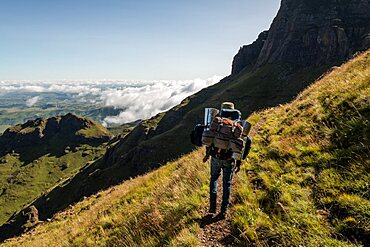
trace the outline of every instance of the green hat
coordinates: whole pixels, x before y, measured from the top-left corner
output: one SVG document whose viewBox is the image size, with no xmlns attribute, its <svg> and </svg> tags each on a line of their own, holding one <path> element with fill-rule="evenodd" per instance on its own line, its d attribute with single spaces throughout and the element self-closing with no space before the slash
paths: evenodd
<svg viewBox="0 0 370 247">
<path fill-rule="evenodd" d="M 223 102 L 221 105 L 221 110 L 229 109 L 232 110 L 236 109 L 234 107 L 234 103 L 230 102 Z"/>
</svg>

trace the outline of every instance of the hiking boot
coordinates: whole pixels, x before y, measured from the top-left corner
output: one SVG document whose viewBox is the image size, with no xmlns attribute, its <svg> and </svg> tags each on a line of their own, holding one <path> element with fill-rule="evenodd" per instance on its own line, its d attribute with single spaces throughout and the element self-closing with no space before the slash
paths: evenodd
<svg viewBox="0 0 370 247">
<path fill-rule="evenodd" d="M 209 209 L 209 213 L 211 214 L 215 214 L 216 212 L 216 205 L 211 205 Z"/>
<path fill-rule="evenodd" d="M 219 219 L 222 220 L 226 219 L 227 216 L 227 212 L 225 211 L 221 211 L 218 216 Z"/>
<path fill-rule="evenodd" d="M 227 209 L 221 208 L 221 213 L 220 211 L 219 216 L 221 219 L 225 219 L 227 216 Z"/>
</svg>

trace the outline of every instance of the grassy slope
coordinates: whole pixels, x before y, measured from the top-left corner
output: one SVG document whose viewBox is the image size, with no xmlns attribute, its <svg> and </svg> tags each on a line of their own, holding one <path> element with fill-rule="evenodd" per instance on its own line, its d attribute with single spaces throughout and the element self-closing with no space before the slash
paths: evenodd
<svg viewBox="0 0 370 247">
<path fill-rule="evenodd" d="M 93 147 L 86 145 L 82 145 L 77 151 L 68 153 L 60 157 L 45 155 L 26 165 L 19 158 L 18 154 L 8 154 L 0 158 L 0 225 L 4 223 L 13 213 L 18 211 L 43 194 L 56 184 L 61 181 L 73 175 L 83 166 L 88 162 L 104 154 L 105 149 L 102 147 Z"/>
<path fill-rule="evenodd" d="M 251 243 L 260 246 L 276 245 L 295 246 L 302 244 L 306 246 L 328 245 L 337 246 L 356 244 L 367 244 L 370 229 L 369 172 L 369 139 L 370 51 L 340 68 L 335 70 L 301 94 L 298 98 L 291 103 L 256 114 L 252 115 L 250 119 L 261 127 L 254 138 L 254 144 L 249 163 L 244 165 L 235 193 L 236 203 L 233 208 L 233 222 L 240 245 Z M 156 171 L 101 192 L 56 215 L 50 223 L 41 224 L 30 233 L 6 242 L 3 246 L 19 246 L 74 245 L 101 246 L 108 245 L 145 246 L 178 245 L 193 246 L 198 245 L 197 232 L 199 228 L 199 209 L 206 204 L 208 191 L 208 165 L 204 165 L 201 161 L 203 150 L 198 150 L 164 166 Z"/>
<path fill-rule="evenodd" d="M 89 196 L 129 178 L 141 175 L 164 164 L 170 160 L 191 152 L 194 148 L 189 141 L 189 134 L 196 123 L 202 122 L 204 107 L 219 107 L 220 102 L 230 100 L 234 101 L 244 114 L 248 114 L 255 110 L 279 104 L 290 100 L 310 82 L 319 75 L 323 68 L 294 68 L 290 65 L 277 64 L 264 66 L 256 71 L 245 71 L 237 76 L 229 78 L 186 99 L 179 105 L 169 111 L 142 122 L 127 135 L 121 135 L 114 139 L 117 143 L 113 144 L 104 157 L 86 168 L 81 170 L 77 175 L 48 193 L 33 202 L 38 210 L 40 220 L 45 220 L 57 212 L 80 200 L 85 196 Z M 17 234 L 24 217 L 18 214 L 12 218 L 10 224 L 5 231 L 2 227 L 0 231 Z"/>
<path fill-rule="evenodd" d="M 104 154 L 106 148 L 105 144 L 98 145 L 93 141 L 88 144 L 83 144 L 75 143 L 67 140 L 68 136 L 56 134 L 51 141 L 37 145 L 29 146 L 23 148 L 17 152 L 6 154 L 0 158 L 0 226 L 14 213 L 20 210 L 40 196 L 46 193 L 54 186 L 60 182 L 76 174 L 80 168 Z M 80 135 L 86 138 L 102 138 L 110 135 L 107 129 L 99 124 L 95 123 L 88 128 L 82 129 L 75 134 Z M 38 124 L 34 127 L 28 127 L 21 130 L 22 133 L 34 131 L 35 127 L 39 127 L 47 120 L 39 120 L 43 123 Z M 76 147 L 70 148 L 68 147 L 64 150 L 60 150 L 67 144 L 76 145 Z M 18 125 L 10 128 L 15 131 L 22 127 Z"/>
<path fill-rule="evenodd" d="M 260 119 L 263 123 L 258 134 L 254 137 L 255 141 L 247 173 L 243 175 L 243 186 L 240 186 L 236 194 L 239 202 L 235 209 L 234 226 L 242 232 L 240 239 L 257 243 L 262 246 L 281 244 L 287 246 L 302 243 L 307 246 L 331 245 L 340 246 L 347 240 L 358 241 L 369 245 L 370 233 L 370 148 L 370 51 L 356 59 L 333 71 L 322 80 L 309 87 L 294 102 L 252 116 L 254 123 Z"/>
<path fill-rule="evenodd" d="M 6 125 L 0 125 L 0 135 L 8 128 L 12 126 Z"/>
<path fill-rule="evenodd" d="M 178 246 L 179 242 L 185 242 L 195 246 L 198 242 L 194 234 L 198 226 L 194 220 L 202 217 L 196 212 L 205 202 L 208 189 L 207 182 L 208 169 L 206 165 L 201 162 L 202 153 L 197 151 L 165 166 L 156 171 L 142 177 L 127 181 L 122 184 L 97 194 L 56 215 L 50 223 L 43 224 L 37 227 L 35 233 L 26 235 L 5 244 L 5 245 L 28 246 L 45 246 L 50 245 L 71 246 L 104 246 L 108 245 L 129 246 L 159 246 L 170 243 L 174 246 Z"/>
</svg>

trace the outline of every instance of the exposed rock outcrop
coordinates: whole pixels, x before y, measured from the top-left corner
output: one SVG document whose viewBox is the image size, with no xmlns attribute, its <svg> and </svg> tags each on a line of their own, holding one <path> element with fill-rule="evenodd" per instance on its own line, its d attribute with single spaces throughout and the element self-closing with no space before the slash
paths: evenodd
<svg viewBox="0 0 370 247">
<path fill-rule="evenodd" d="M 129 178 L 142 174 L 184 154 L 191 151 L 194 147 L 189 140 L 189 134 L 195 125 L 202 122 L 205 107 L 219 107 L 222 101 L 233 101 L 242 112 L 244 118 L 252 112 L 284 103 L 289 101 L 335 63 L 340 63 L 355 52 L 369 48 L 369 41 L 370 13 L 369 0 L 283 0 L 281 8 L 269 31 L 261 34 L 256 42 L 249 46 L 242 47 L 233 62 L 233 74 L 212 87 L 207 88 L 186 99 L 180 104 L 160 116 L 139 124 L 135 128 L 132 132 L 121 139 L 112 147 L 108 149 L 104 157 L 85 167 L 74 177 L 61 186 L 54 189 L 47 194 L 37 199 L 33 204 L 38 210 L 40 220 L 44 220 L 82 198 Z M 18 225 L 22 219 L 19 215 L 15 215 L 7 224 L 0 228 L 0 240 L 19 233 Z M 43 131 L 35 130 L 34 136 L 45 135 Z M 253 73 L 244 74 L 246 68 L 253 68 Z M 54 122 L 51 129 L 55 129 L 58 124 Z M 2 231 L 9 234 L 1 236 Z"/>
<path fill-rule="evenodd" d="M 302 66 L 315 66 L 333 64 L 339 64 L 350 57 L 356 52 L 366 50 L 370 48 L 370 0 L 328 0 L 324 1 L 314 0 L 283 0 L 277 16 L 273 22 L 266 38 L 264 39 L 258 38 L 256 42 L 251 45 L 242 48 L 234 59 L 232 73 L 236 74 L 246 67 L 250 66 L 256 68 L 267 64 L 279 62 L 285 63 L 289 63 Z M 265 40 L 262 47 L 261 40 Z M 260 34 L 264 37 L 266 33 Z"/>
<path fill-rule="evenodd" d="M 240 48 L 239 52 L 236 55 L 233 60 L 232 69 L 232 74 L 237 74 L 243 70 L 245 68 L 253 67 L 256 63 L 261 51 L 268 36 L 268 31 L 265 31 L 261 33 L 256 41 L 249 45 L 246 45 Z"/>
</svg>

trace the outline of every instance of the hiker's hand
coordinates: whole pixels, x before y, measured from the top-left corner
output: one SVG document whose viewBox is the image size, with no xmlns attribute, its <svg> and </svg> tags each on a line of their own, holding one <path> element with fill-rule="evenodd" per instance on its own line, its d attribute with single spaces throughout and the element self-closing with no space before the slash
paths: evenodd
<svg viewBox="0 0 370 247">
<path fill-rule="evenodd" d="M 235 173 L 238 173 L 240 170 L 241 165 L 241 161 L 239 160 L 237 161 L 236 162 L 236 166 Z"/>
<path fill-rule="evenodd" d="M 210 157 L 206 156 L 203 158 L 203 163 L 207 162 L 209 158 Z"/>
</svg>

